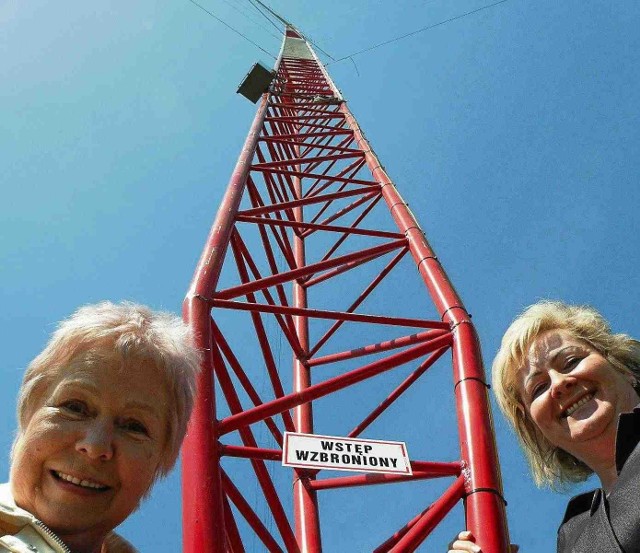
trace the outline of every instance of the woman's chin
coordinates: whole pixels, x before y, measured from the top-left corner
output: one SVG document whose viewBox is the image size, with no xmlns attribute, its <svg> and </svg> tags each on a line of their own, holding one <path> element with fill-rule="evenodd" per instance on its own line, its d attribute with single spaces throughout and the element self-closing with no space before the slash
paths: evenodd
<svg viewBox="0 0 640 553">
<path fill-rule="evenodd" d="M 101 519 L 109 510 L 110 497 L 108 492 L 99 493 L 94 490 L 86 489 L 60 479 L 49 473 L 42 484 L 41 493 L 32 506 L 31 511 L 56 533 L 63 536 L 85 532 L 88 529 L 101 527 Z"/>
</svg>

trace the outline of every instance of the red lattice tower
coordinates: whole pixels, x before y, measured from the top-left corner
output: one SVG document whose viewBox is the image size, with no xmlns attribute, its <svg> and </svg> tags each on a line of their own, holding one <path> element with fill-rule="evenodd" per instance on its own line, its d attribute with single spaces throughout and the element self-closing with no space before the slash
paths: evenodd
<svg viewBox="0 0 640 553">
<path fill-rule="evenodd" d="M 303 36 L 288 26 L 270 90 L 264 94 L 218 212 L 184 304 L 184 317 L 196 331 L 198 343 L 205 355 L 198 385 L 198 398 L 183 450 L 184 552 L 191 553 L 258 551 L 320 551 L 327 536 L 342 533 L 346 550 L 414 551 L 457 503 L 464 501 L 466 524 L 488 553 L 506 553 L 508 540 L 499 471 L 484 374 L 477 336 L 468 314 L 418 224 L 378 160 L 328 74 Z M 452 438 L 459 446 L 460 460 L 448 461 L 411 460 L 413 475 L 364 474 L 341 476 L 323 471 L 280 467 L 284 431 L 359 437 L 395 439 L 407 437 L 409 452 L 422 451 L 420 435 L 429 433 L 431 403 L 458 420 Z M 429 479 L 450 479 L 436 498 L 424 498 L 419 509 L 400 526 L 381 530 L 384 520 L 371 509 L 390 500 L 363 499 L 371 484 L 417 487 Z M 372 545 L 348 545 L 348 529 L 332 527 L 335 506 L 320 514 L 325 495 L 340 488 L 351 488 L 338 504 L 349 509 L 349 523 L 355 526 L 349 501 L 366 504 L 365 516 L 373 526 L 366 536 L 386 536 Z M 407 393 L 449 349 L 452 355 L 451 401 L 447 403 L 445 390 L 436 389 L 417 399 L 424 404 L 424 415 L 403 421 Z M 397 314 L 411 277 L 418 283 L 418 293 L 403 299 L 410 313 L 423 314 L 426 302 L 440 320 Z M 374 427 L 393 415 L 401 417 L 391 425 L 394 436 L 374 434 Z M 293 356 L 293 367 L 282 361 L 282 344 Z"/>
</svg>

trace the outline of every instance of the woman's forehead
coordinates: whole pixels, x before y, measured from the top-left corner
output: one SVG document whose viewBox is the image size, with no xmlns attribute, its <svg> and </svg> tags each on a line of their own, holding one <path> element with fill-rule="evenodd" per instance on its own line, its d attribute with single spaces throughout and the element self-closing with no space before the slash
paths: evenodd
<svg viewBox="0 0 640 553">
<path fill-rule="evenodd" d="M 570 331 L 563 329 L 552 329 L 540 333 L 530 345 L 523 360 L 523 365 L 520 370 L 529 370 L 530 366 L 535 366 L 552 363 L 565 351 L 571 351 L 575 349 L 591 349 L 588 343 L 576 336 Z"/>
<path fill-rule="evenodd" d="M 554 353 L 562 347 L 565 341 L 565 336 L 563 336 L 563 331 L 557 329 L 553 329 L 540 333 L 530 345 L 525 358 L 526 364 L 538 363 L 548 358 Z"/>
<path fill-rule="evenodd" d="M 145 388 L 149 386 L 164 390 L 166 386 L 166 380 L 164 372 L 151 360 L 142 358 L 125 358 L 112 352 L 92 351 L 75 356 L 53 373 L 48 386 L 49 394 L 60 384 L 82 384 L 89 388 L 99 389 L 108 383 L 110 388 L 120 389 L 124 392 L 132 392 L 141 384 Z"/>
</svg>

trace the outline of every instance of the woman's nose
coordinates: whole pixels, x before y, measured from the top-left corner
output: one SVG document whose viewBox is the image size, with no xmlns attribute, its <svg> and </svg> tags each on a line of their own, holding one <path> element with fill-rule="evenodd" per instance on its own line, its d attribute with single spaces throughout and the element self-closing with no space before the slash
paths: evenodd
<svg viewBox="0 0 640 553">
<path fill-rule="evenodd" d="M 571 375 L 551 370 L 549 374 L 551 382 L 550 387 L 552 398 L 559 398 L 569 392 L 575 385 L 575 378 Z"/>
<path fill-rule="evenodd" d="M 94 420 L 88 425 L 83 434 L 78 440 L 76 444 L 76 451 L 84 454 L 93 460 L 110 460 L 113 456 L 113 432 L 111 426 L 105 421 Z"/>
</svg>

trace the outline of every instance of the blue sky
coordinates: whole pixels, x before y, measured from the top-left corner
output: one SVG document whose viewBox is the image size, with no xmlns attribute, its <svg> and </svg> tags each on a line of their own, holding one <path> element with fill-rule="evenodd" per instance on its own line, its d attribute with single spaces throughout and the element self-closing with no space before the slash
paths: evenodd
<svg viewBox="0 0 640 553">
<path fill-rule="evenodd" d="M 541 297 L 595 305 L 611 320 L 615 330 L 640 335 L 634 306 L 639 298 L 638 204 L 640 72 L 638 64 L 640 9 L 636 2 L 510 1 L 373 51 L 327 67 L 406 201 L 410 204 L 478 327 L 486 363 L 490 364 L 504 329 L 519 310 Z M 238 84 L 255 60 L 271 66 L 274 60 L 185 0 L 122 2 L 59 2 L 0 0 L 0 158 L 2 162 L 0 217 L 0 269 L 2 376 L 0 439 L 7 453 L 13 436 L 15 399 L 23 368 L 42 347 L 56 322 L 81 304 L 106 299 L 129 299 L 177 312 L 256 107 L 234 93 Z M 346 0 L 321 2 L 272 0 L 271 5 L 336 58 L 491 3 L 474 0 L 385 2 Z M 551 551 L 567 497 L 534 487 L 513 435 L 497 412 L 495 418 L 512 539 L 527 553 Z M 174 552 L 180 549 L 179 471 L 155 489 L 150 501 L 121 529 L 142 551 Z M 327 517 L 326 551 L 370 550 L 366 526 L 348 525 L 363 499 L 347 493 L 337 499 L 343 511 Z M 260 19 L 245 1 L 202 0 L 203 5 L 275 54 L 281 42 L 231 6 Z M 462 520 L 456 511 L 425 550 L 441 551 Z M 452 446 L 443 438 L 427 443 L 437 459 Z M 392 519 L 399 499 L 395 498 L 384 516 Z M 407 422 L 421 418 L 407 406 Z M 6 455 L 0 469 L 7 474 Z"/>
</svg>

